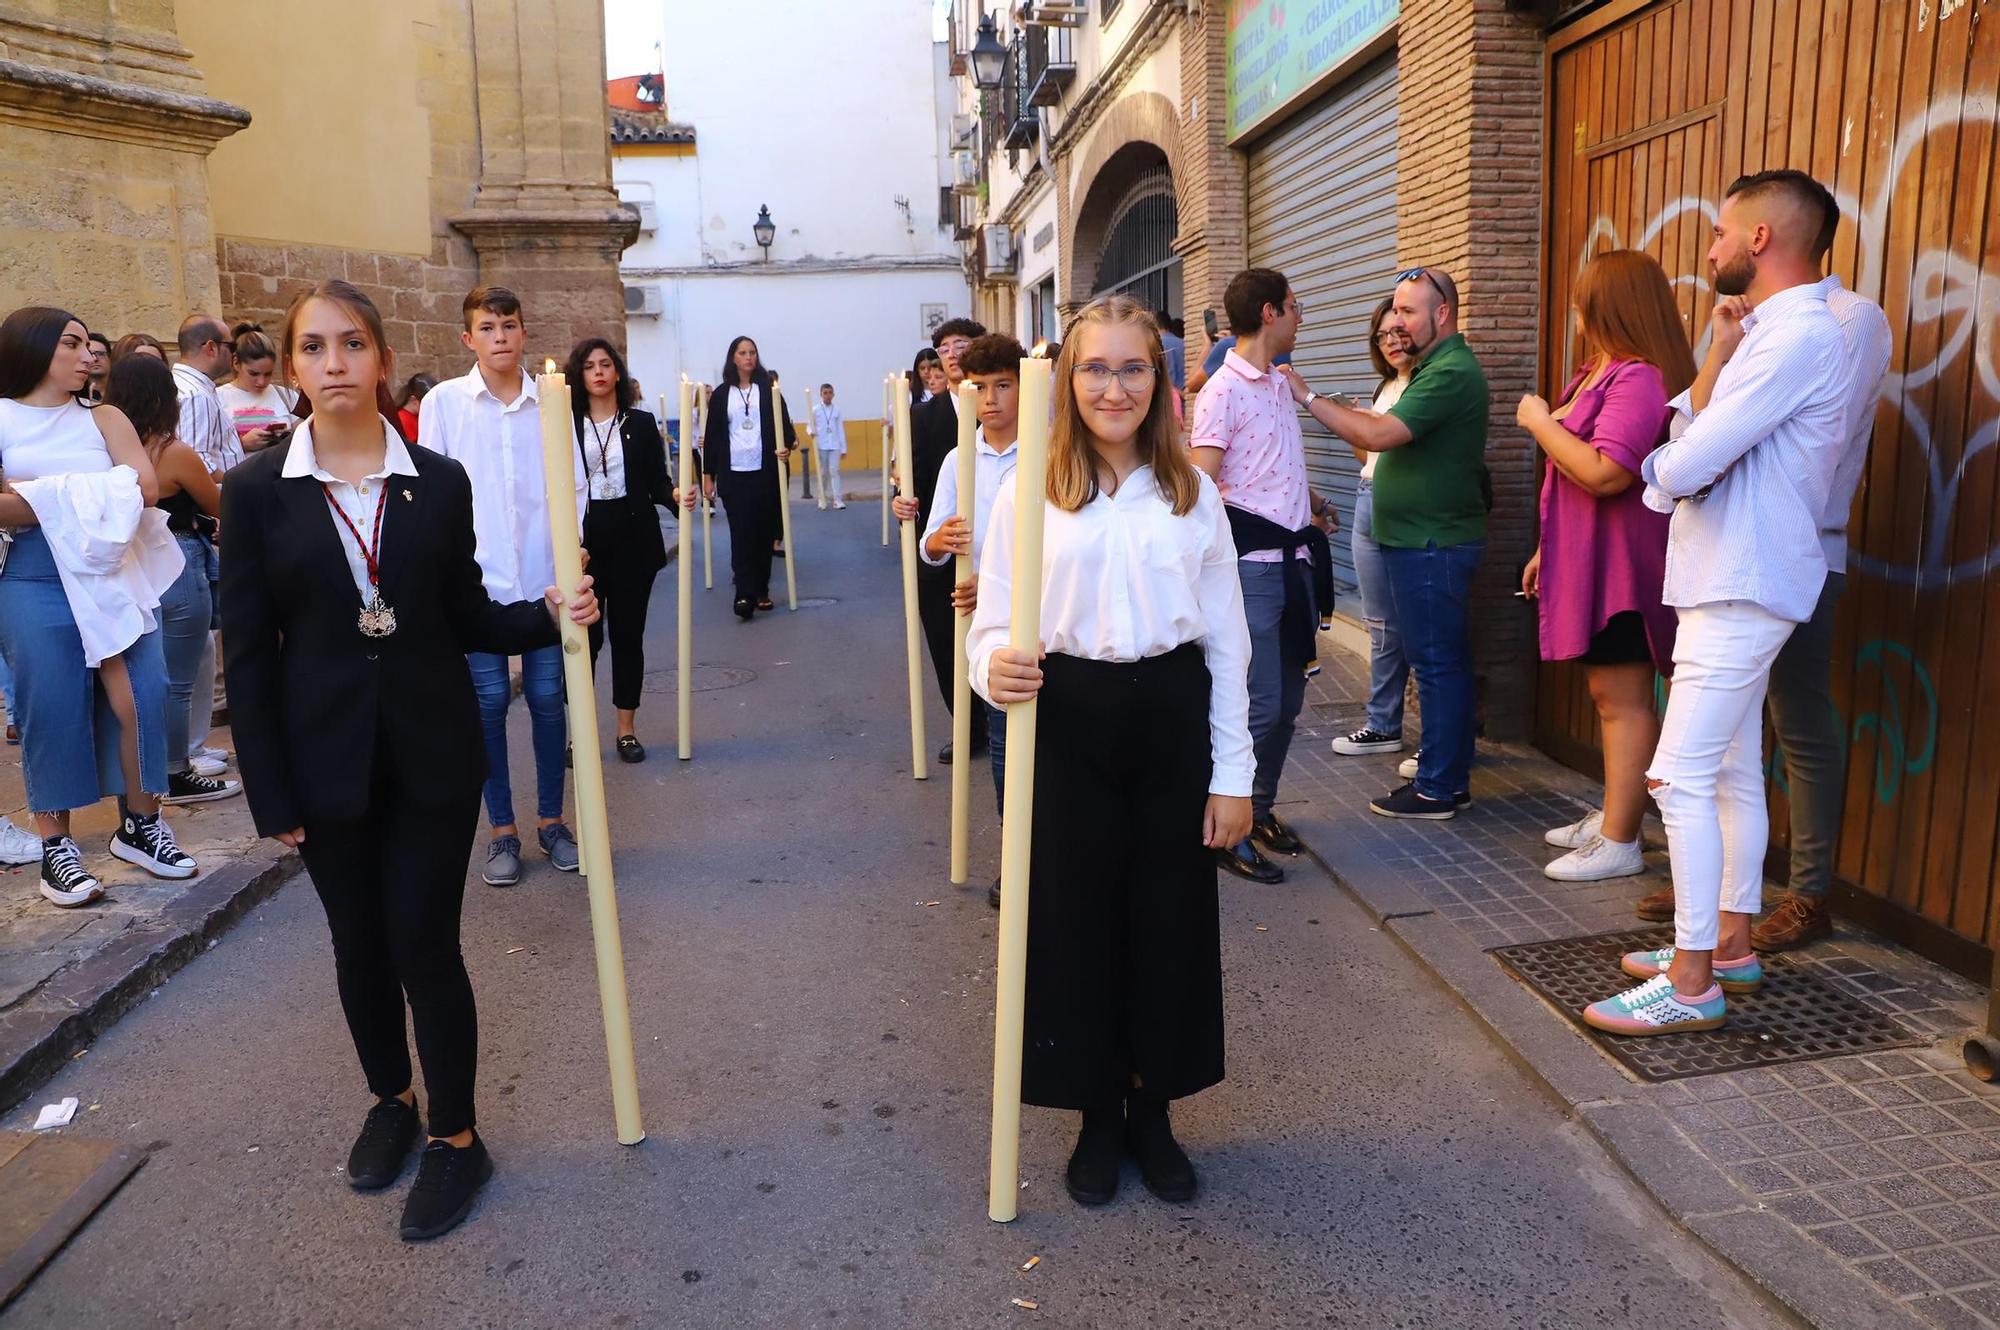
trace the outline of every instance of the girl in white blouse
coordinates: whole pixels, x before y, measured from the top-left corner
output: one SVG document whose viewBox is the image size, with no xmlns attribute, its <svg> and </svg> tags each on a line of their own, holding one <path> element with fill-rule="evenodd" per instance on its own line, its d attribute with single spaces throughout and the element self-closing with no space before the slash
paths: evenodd
<svg viewBox="0 0 2000 1330">
<path fill-rule="evenodd" d="M 1082 1128 L 1066 1174 L 1069 1193 L 1083 1205 L 1104 1204 L 1115 1195 L 1122 1156 L 1130 1150 L 1150 1191 L 1172 1202 L 1193 1197 L 1197 1175 L 1169 1128 L 1167 1103 L 1219 1082 L 1224 1072 L 1217 884 L 1211 852 L 1247 835 L 1254 764 L 1248 725 L 1248 641 L 1233 543 L 1218 492 L 1180 447 L 1157 325 L 1138 302 L 1119 295 L 1095 300 L 1077 315 L 1055 368 L 1042 569 L 1042 657 L 1007 647 L 1016 484 L 1010 477 L 995 499 L 968 648 L 973 683 L 988 701 L 1001 706 L 1039 696 L 1023 1086 L 1024 1102 L 1082 1111 Z"/>
</svg>

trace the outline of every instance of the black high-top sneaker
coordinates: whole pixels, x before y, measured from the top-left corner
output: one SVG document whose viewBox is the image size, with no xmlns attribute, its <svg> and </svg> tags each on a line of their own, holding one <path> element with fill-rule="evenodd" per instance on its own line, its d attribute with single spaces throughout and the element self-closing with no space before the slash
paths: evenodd
<svg viewBox="0 0 2000 1330">
<path fill-rule="evenodd" d="M 43 840 L 43 856 L 39 890 L 43 896 L 57 906 L 72 908 L 90 903 L 105 894 L 102 885 L 84 868 L 78 844 L 68 836 L 55 836 Z"/>
<path fill-rule="evenodd" d="M 113 857 L 138 866 L 155 877 L 175 880 L 191 878 L 200 870 L 197 862 L 179 848 L 166 821 L 159 813 L 144 815 L 127 812 L 108 848 Z"/>
</svg>

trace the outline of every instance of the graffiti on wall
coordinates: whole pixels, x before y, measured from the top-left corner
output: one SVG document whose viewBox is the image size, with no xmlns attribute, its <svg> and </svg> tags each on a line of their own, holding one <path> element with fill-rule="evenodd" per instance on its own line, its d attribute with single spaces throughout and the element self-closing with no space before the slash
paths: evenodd
<svg viewBox="0 0 2000 1330">
<path fill-rule="evenodd" d="M 1954 519 L 1961 491 L 1971 466 L 2000 442 L 2000 277 L 1949 243 L 1915 252 L 1909 260 L 1907 313 L 1911 324 L 1932 324 L 1937 328 L 1936 350 L 1925 360 L 1905 363 L 1885 376 L 1880 397 L 1902 417 L 1906 438 L 1922 457 L 1926 488 L 1918 548 L 1899 557 L 1882 557 L 1850 548 L 1849 566 L 1856 571 L 1894 583 L 1939 589 L 1954 581 L 1985 578 L 2000 553 L 2000 533 L 1985 550 L 1953 560 Z M 1846 191 L 1835 191 L 1842 213 L 1857 226 L 1856 290 L 1876 292 L 1887 279 L 1902 282 L 1901 266 L 1889 273 L 1889 213 L 1906 171 L 1933 137 L 1953 134 L 1966 124 L 2000 127 L 2000 108 L 1990 98 L 1945 100 L 1911 115 L 1897 130 L 1887 165 L 1873 193 L 1865 202 Z M 1936 433 L 1917 391 L 1969 361 L 1971 381 L 1983 392 L 1984 404 L 1965 422 L 1963 443 L 1954 451 Z M 1632 248 L 1655 252 L 1664 228 L 1691 212 L 1705 232 L 1716 216 L 1716 204 L 1697 197 L 1679 197 L 1658 210 L 1631 243 Z M 1579 270 L 1600 249 L 1624 246 L 1619 227 L 1610 216 L 1598 216 L 1585 238 L 1578 261 Z M 1706 269 L 1668 274 L 1675 287 L 1709 291 Z M 1706 353 L 1709 331 L 1702 327 L 1695 346 L 1697 360 Z"/>
</svg>

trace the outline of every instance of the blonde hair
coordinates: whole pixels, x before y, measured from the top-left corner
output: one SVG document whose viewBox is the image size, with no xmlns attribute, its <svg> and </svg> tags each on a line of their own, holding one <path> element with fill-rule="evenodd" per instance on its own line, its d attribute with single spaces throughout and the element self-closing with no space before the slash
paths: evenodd
<svg viewBox="0 0 2000 1330">
<path fill-rule="evenodd" d="M 1053 418 L 1049 445 L 1046 498 L 1059 509 L 1076 512 L 1098 496 L 1097 461 L 1092 434 L 1082 418 L 1072 382 L 1081 344 L 1080 333 L 1085 326 L 1126 326 L 1138 328 L 1147 340 L 1147 360 L 1155 370 L 1153 391 L 1135 440 L 1140 462 L 1150 467 L 1160 493 L 1176 516 L 1190 512 L 1199 497 L 1199 481 L 1193 464 L 1182 447 L 1170 397 L 1171 391 L 1159 328 L 1150 313 L 1134 299 L 1120 294 L 1095 298 L 1076 315 L 1066 330 L 1053 374 Z"/>
</svg>

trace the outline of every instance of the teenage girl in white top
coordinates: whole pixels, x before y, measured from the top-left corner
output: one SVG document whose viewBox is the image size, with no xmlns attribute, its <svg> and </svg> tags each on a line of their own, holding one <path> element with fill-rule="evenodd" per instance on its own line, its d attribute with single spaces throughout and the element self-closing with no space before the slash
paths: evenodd
<svg viewBox="0 0 2000 1330">
<path fill-rule="evenodd" d="M 1055 367 L 1047 493 L 1017 500 L 1046 502 L 1042 579 L 1042 657 L 1008 648 L 1017 476 L 1007 479 L 994 502 L 968 647 L 972 679 L 986 700 L 1001 706 L 1039 696 L 1023 1083 L 1025 1102 L 1083 1111 L 1082 1130 L 1066 1176 L 1071 1195 L 1083 1205 L 1105 1204 L 1115 1194 L 1122 1156 L 1129 1148 L 1150 1191 L 1173 1202 L 1195 1195 L 1196 1173 L 1170 1131 L 1167 1102 L 1216 1084 L 1224 1076 L 1217 884 L 1211 850 L 1233 845 L 1249 832 L 1252 757 L 1246 678 L 1250 650 L 1233 541 L 1218 492 L 1180 446 L 1157 325 L 1138 302 L 1118 295 L 1094 301 L 1078 314 Z"/>
</svg>

